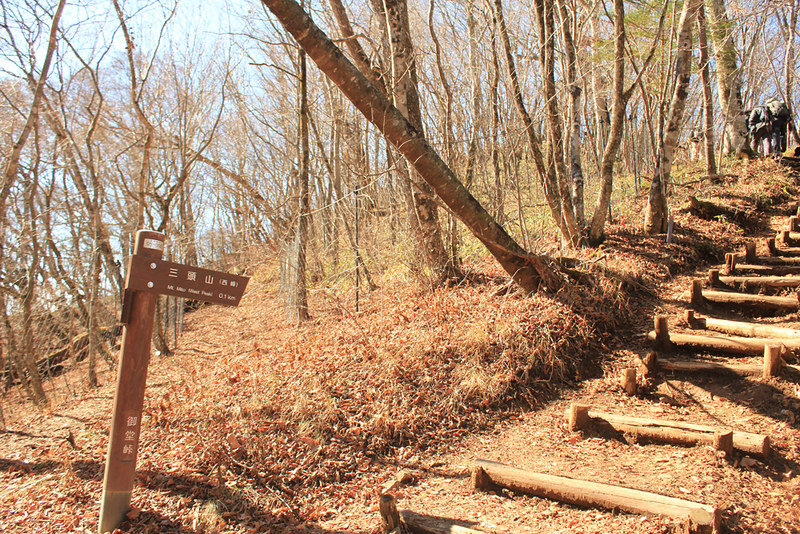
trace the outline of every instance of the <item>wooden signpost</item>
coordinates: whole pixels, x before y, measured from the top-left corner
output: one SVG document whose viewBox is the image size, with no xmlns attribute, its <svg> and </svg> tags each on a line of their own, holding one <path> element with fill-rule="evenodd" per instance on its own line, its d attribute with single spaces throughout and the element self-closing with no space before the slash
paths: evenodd
<svg viewBox="0 0 800 534">
<path fill-rule="evenodd" d="M 166 236 L 160 232 L 141 230 L 137 232 L 135 248 L 127 270 L 126 287 L 121 319 L 125 326 L 123 337 L 101 502 L 99 528 L 100 533 L 113 531 L 129 511 L 135 473 L 147 371 L 150 357 L 152 333 L 157 295 L 163 294 L 234 306 L 238 305 L 250 278 L 161 260 Z"/>
</svg>

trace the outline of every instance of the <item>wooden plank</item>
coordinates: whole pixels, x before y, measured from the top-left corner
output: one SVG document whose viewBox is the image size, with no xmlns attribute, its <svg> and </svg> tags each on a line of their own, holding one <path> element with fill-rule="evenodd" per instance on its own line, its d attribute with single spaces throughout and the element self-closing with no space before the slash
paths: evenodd
<svg viewBox="0 0 800 534">
<path fill-rule="evenodd" d="M 723 284 L 732 285 L 743 285 L 747 287 L 759 288 L 768 287 L 782 288 L 787 287 L 796 287 L 800 286 L 800 274 L 797 275 L 773 276 L 719 276 L 715 279 Z"/>
<path fill-rule="evenodd" d="M 701 444 L 713 445 L 715 434 L 724 432 L 728 429 L 677 421 L 626 416 L 591 410 L 587 410 L 587 418 L 576 418 L 576 423 L 580 424 L 579 428 L 597 420 L 604 421 L 617 431 L 660 441 L 690 445 Z M 769 436 L 745 432 L 733 431 L 733 448 L 741 451 L 767 457 L 771 450 Z"/>
<path fill-rule="evenodd" d="M 774 265 L 748 264 L 745 263 L 741 264 L 733 264 L 732 269 L 729 267 L 726 274 L 743 273 L 750 273 L 762 275 L 772 275 L 776 276 L 787 275 L 800 274 L 800 264 L 782 265 Z"/>
<path fill-rule="evenodd" d="M 726 364 L 714 362 L 690 361 L 673 360 L 658 358 L 659 369 L 676 372 L 687 372 L 692 373 L 699 372 L 706 373 L 733 374 L 741 376 L 761 376 L 763 373 L 763 365 L 759 364 Z"/>
<path fill-rule="evenodd" d="M 476 489 L 487 489 L 495 485 L 553 500 L 584 507 L 599 507 L 612 510 L 622 510 L 637 514 L 649 514 L 676 518 L 684 521 L 691 532 L 704 533 L 719 533 L 721 515 L 719 510 L 713 506 L 639 490 L 613 485 L 539 473 L 518 469 L 495 462 L 484 460 L 477 460 L 473 472 L 473 479 Z"/>
<path fill-rule="evenodd" d="M 797 295 L 790 297 L 757 295 L 745 294 L 733 292 L 703 290 L 697 291 L 698 283 L 693 283 L 690 301 L 694 306 L 700 306 L 708 303 L 722 305 L 742 306 L 761 311 L 767 311 L 774 312 L 778 311 L 788 312 L 797 311 L 800 306 Z"/>
<path fill-rule="evenodd" d="M 787 348 L 794 349 L 800 347 L 800 330 L 748 322 L 727 320 L 708 317 L 698 317 L 693 310 L 686 310 L 685 319 L 691 329 L 706 329 L 731 334 L 755 338 L 761 337 L 785 344 Z"/>
<path fill-rule="evenodd" d="M 764 367 L 763 364 L 732 364 L 712 362 L 674 360 L 659 358 L 658 363 L 659 368 L 663 370 L 677 372 L 700 373 L 734 374 L 740 376 L 763 376 Z M 800 374 L 800 365 L 782 365 L 782 369 L 791 373 L 796 376 Z"/>
<path fill-rule="evenodd" d="M 788 349 L 800 349 L 800 339 L 795 340 L 763 338 L 752 338 L 736 336 L 720 337 L 691 334 L 670 333 L 669 340 L 673 346 L 692 347 L 714 351 L 735 354 L 755 355 L 763 353 L 764 345 L 777 344 L 782 344 Z M 655 341 L 657 334 L 652 330 L 648 335 L 648 340 Z"/>
<path fill-rule="evenodd" d="M 99 532 L 113 531 L 129 511 L 134 482 L 148 365 L 150 360 L 151 342 L 157 297 L 154 293 L 126 290 L 128 308 L 122 341 L 110 433 L 107 451 L 99 520 Z M 144 230 L 138 230 L 136 236 L 136 242 L 133 255 L 155 261 L 162 257 L 165 238 L 163 233 Z M 128 268 L 128 279 L 132 274 Z"/>
</svg>

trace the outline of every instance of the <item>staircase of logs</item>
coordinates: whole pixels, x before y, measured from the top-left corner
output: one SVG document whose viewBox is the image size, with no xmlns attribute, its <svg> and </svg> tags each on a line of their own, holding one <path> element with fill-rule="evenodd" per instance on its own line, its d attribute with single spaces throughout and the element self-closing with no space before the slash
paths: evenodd
<svg viewBox="0 0 800 534">
<path fill-rule="evenodd" d="M 747 242 L 743 254 L 727 253 L 724 266 L 709 270 L 707 279 L 695 279 L 685 295 L 686 309 L 677 319 L 662 315 L 654 316 L 654 329 L 647 334 L 653 349 L 643 357 L 637 357 L 632 366 L 621 370 L 620 383 L 625 394 L 634 395 L 645 380 L 665 374 L 695 373 L 759 377 L 765 380 L 799 380 L 800 366 L 791 364 L 800 352 L 800 331 L 755 321 L 739 321 L 717 318 L 718 312 L 733 309 L 754 317 L 773 317 L 800 312 L 800 210 L 799 204 L 796 214 L 788 219 L 787 228 L 764 242 L 767 256 L 757 256 L 757 242 Z M 687 533 L 720 533 L 721 511 L 710 505 L 624 487 L 528 471 L 485 460 L 477 460 L 473 466 L 471 484 L 477 491 L 504 488 L 574 505 L 672 517 L 681 521 Z M 735 456 L 748 455 L 765 459 L 771 455 L 770 436 L 724 427 L 715 427 L 668 420 L 635 417 L 595 411 L 589 406 L 572 404 L 565 415 L 568 427 L 576 432 L 598 422 L 619 432 L 645 438 L 650 442 L 711 446 L 731 462 Z M 450 533 L 475 534 L 482 531 L 408 511 L 398 512 L 394 498 L 387 492 L 380 498 L 383 532 L 438 534 Z M 741 364 L 726 360 L 741 357 L 762 358 L 760 363 Z M 682 353 L 693 352 L 701 357 L 677 360 L 677 349 Z M 679 332 L 670 332 L 669 321 L 681 327 Z M 709 354 L 717 355 L 714 362 L 701 356 Z M 778 292 L 789 296 L 764 294 Z"/>
</svg>

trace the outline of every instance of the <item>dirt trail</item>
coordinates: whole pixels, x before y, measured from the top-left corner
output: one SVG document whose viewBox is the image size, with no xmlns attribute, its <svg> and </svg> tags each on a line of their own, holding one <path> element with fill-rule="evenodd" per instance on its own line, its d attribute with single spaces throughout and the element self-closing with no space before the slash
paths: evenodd
<svg viewBox="0 0 800 534">
<path fill-rule="evenodd" d="M 424 326 L 447 325 L 452 308 L 484 301 L 508 315 L 519 309 L 535 314 L 514 298 L 502 300 L 482 286 L 473 296 L 426 295 L 414 301 L 399 294 L 384 294 L 387 304 L 373 317 L 387 324 L 362 324 L 350 319 L 320 324 L 337 325 L 339 340 L 310 355 L 310 344 L 323 345 L 319 325 L 298 334 L 278 320 L 260 321 L 240 311 L 201 310 L 188 320 L 181 354 L 168 358 L 155 357 L 150 369 L 133 513 L 127 532 L 208 533 L 307 532 L 314 534 L 379 533 L 378 495 L 401 476 L 393 491 L 400 509 L 446 518 L 485 532 L 642 533 L 681 532 L 678 520 L 590 508 L 584 509 L 507 491 L 474 492 L 469 473 L 478 457 L 533 471 L 625 486 L 715 506 L 722 512 L 723 532 L 800 532 L 800 382 L 793 376 L 770 379 L 658 374 L 644 382 L 638 396 L 626 396 L 618 383 L 619 371 L 652 348 L 646 337 L 656 314 L 667 314 L 676 328 L 692 276 L 673 273 L 705 259 L 717 239 L 742 238 L 738 228 L 717 220 L 710 223 L 722 236 L 697 231 L 686 218 L 680 220 L 674 237 L 684 242 L 669 248 L 634 233 L 610 236 L 606 251 L 646 258 L 664 272 L 657 299 L 647 291 L 635 303 L 634 329 L 609 336 L 610 353 L 599 359 L 597 376 L 555 391 L 544 379 L 535 410 L 490 411 L 461 425 L 451 420 L 445 432 L 426 432 L 440 444 L 420 453 L 417 447 L 387 448 L 392 458 L 371 453 L 364 439 L 359 447 L 346 442 L 351 428 L 342 428 L 324 445 L 279 419 L 278 398 L 265 396 L 289 387 L 297 367 L 333 374 L 338 349 L 354 354 L 377 328 L 403 337 L 400 347 L 454 343 L 463 351 L 463 339 L 448 329 L 437 339 Z M 11 414 L 14 423 L 0 434 L 0 494 L 0 532 L 95 532 L 113 390 L 113 373 L 104 367 L 99 390 L 73 392 L 49 413 L 34 410 Z M 738 453 L 729 462 L 710 446 L 687 447 L 639 442 L 631 436 L 567 429 L 563 412 L 575 402 L 615 414 L 685 421 L 770 435 L 775 453 L 767 460 Z M 352 391 L 336 390 L 339 413 L 351 406 L 364 423 L 374 420 L 359 376 Z M 789 202 L 771 206 L 758 237 L 772 235 L 786 224 Z M 244 296 L 260 303 L 259 316 L 279 317 L 280 310 L 261 295 Z M 286 448 L 270 465 L 253 461 L 259 448 Z M 756 320 L 799 328 L 799 314 Z M 483 341 L 487 334 L 476 319 L 472 341 Z M 297 474 L 300 469 L 319 475 L 313 485 Z M 741 309 L 723 311 L 725 318 L 745 319 Z M 736 363 L 758 363 L 760 357 L 735 358 Z M 470 433 L 469 429 L 488 421 L 485 431 Z M 391 368 L 403 371 L 402 356 Z M 265 385 L 275 382 L 281 387 L 270 391 Z M 407 379 L 396 373 L 395 383 Z"/>
<path fill-rule="evenodd" d="M 682 532 L 684 527 L 679 520 L 596 509 L 583 509 L 510 491 L 474 492 L 469 475 L 476 459 L 481 458 L 532 471 L 629 487 L 715 506 L 722 512 L 722 532 L 800 532 L 800 384 L 795 376 L 769 379 L 698 374 L 691 376 L 662 372 L 648 378 L 636 396 L 625 395 L 617 379 L 619 368 L 631 362 L 633 354 L 644 355 L 651 346 L 640 335 L 630 340 L 627 353 L 613 358 L 604 378 L 587 380 L 536 410 L 497 423 L 492 430 L 465 438 L 444 455 L 410 459 L 405 465 L 386 470 L 387 488 L 395 477 L 398 509 L 442 517 L 483 532 L 644 533 Z M 730 460 L 710 446 L 687 447 L 637 441 L 636 436 L 600 434 L 591 429 L 576 433 L 568 430 L 564 415 L 571 403 L 588 404 L 595 410 L 624 415 L 690 422 L 768 435 L 774 448 L 768 459 L 736 452 Z M 667 314 L 673 326 L 687 306 L 691 280 L 706 272 L 676 277 L 658 291 L 660 298 L 643 323 L 650 329 L 654 315 Z M 333 531 L 374 531 L 378 514 L 375 499 L 342 511 L 336 518 L 319 525 Z M 753 317 L 746 309 L 714 309 L 720 317 L 798 328 L 798 313 L 774 317 Z M 709 357 L 718 361 L 761 364 L 761 357 Z M 770 216 L 767 236 L 786 225 L 787 216 Z M 766 247 L 759 243 L 758 254 L 766 255 Z"/>
</svg>

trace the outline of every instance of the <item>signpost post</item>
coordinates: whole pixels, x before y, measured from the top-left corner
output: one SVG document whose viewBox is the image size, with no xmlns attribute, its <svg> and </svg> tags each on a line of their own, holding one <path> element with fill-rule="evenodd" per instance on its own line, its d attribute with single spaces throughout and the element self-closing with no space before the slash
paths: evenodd
<svg viewBox="0 0 800 534">
<path fill-rule="evenodd" d="M 109 441 L 101 502 L 99 528 L 100 534 L 113 530 L 122 521 L 129 510 L 134 480 L 147 371 L 150 357 L 152 333 L 157 295 L 164 294 L 235 306 L 239 302 L 249 279 L 241 276 L 161 260 L 165 238 L 161 232 L 141 230 L 137 232 L 135 248 L 128 267 L 121 321 L 125 324 L 120 356 L 118 376 Z"/>
</svg>

